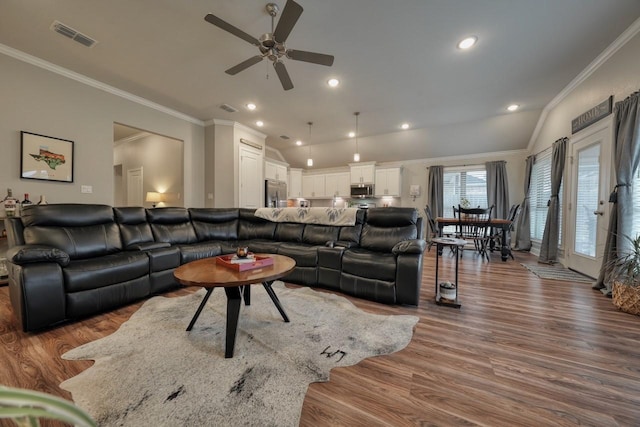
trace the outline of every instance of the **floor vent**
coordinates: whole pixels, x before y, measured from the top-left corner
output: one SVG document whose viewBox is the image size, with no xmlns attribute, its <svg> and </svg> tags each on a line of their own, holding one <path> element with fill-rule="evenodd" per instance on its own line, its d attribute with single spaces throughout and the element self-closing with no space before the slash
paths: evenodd
<svg viewBox="0 0 640 427">
<path fill-rule="evenodd" d="M 52 24 L 50 28 L 52 30 L 81 44 L 85 46 L 91 48 L 98 42 L 87 35 L 81 33 L 74 29 L 56 20 Z"/>
<path fill-rule="evenodd" d="M 238 111 L 237 109 L 228 104 L 224 104 L 220 105 L 220 108 L 230 113 L 233 113 Z"/>
</svg>

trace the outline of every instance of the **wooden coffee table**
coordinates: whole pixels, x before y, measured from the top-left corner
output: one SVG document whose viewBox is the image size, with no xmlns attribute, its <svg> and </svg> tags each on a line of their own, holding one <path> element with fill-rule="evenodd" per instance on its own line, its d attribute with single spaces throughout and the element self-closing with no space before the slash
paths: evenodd
<svg viewBox="0 0 640 427">
<path fill-rule="evenodd" d="M 255 254 L 273 258 L 274 264 L 256 269 L 240 272 L 218 264 L 215 257 L 190 262 L 179 267 L 174 272 L 174 276 L 179 283 L 186 286 L 199 286 L 207 289 L 206 293 L 190 323 L 186 330 L 191 330 L 214 289 L 218 287 L 224 287 L 227 298 L 227 308 L 225 358 L 233 357 L 241 301 L 243 297 L 246 305 L 250 305 L 250 285 L 261 283 L 286 323 L 290 321 L 272 287 L 273 282 L 291 272 L 296 264 L 294 260 L 285 256 L 273 254 Z"/>
</svg>

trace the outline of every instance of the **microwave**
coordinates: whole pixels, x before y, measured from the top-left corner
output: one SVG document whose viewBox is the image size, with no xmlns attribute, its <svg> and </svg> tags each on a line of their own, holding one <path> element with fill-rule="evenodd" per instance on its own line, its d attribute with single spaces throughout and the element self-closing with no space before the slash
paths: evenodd
<svg viewBox="0 0 640 427">
<path fill-rule="evenodd" d="M 373 197 L 374 193 L 374 188 L 372 184 L 360 184 L 358 185 L 352 185 L 350 194 L 352 198 L 366 198 Z"/>
</svg>

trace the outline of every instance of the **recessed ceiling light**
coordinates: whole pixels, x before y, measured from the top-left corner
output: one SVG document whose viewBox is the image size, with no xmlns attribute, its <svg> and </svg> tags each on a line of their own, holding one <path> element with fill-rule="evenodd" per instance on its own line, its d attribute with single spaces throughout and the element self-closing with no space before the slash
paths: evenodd
<svg viewBox="0 0 640 427">
<path fill-rule="evenodd" d="M 339 84 L 340 83 L 338 79 L 334 78 L 332 78 L 327 81 L 327 82 L 330 87 L 337 87 Z"/>
<path fill-rule="evenodd" d="M 512 104 L 507 107 L 507 110 L 511 112 L 516 111 L 519 107 L 519 105 L 517 104 Z"/>
<path fill-rule="evenodd" d="M 252 103 L 247 103 L 249 104 L 246 104 L 247 109 L 251 110 L 255 110 L 257 108 L 256 104 Z"/>
<path fill-rule="evenodd" d="M 257 122 L 256 120 L 256 124 L 258 127 L 262 127 L 264 125 L 263 121 L 258 120 Z"/>
<path fill-rule="evenodd" d="M 401 126 L 402 129 L 405 130 L 409 128 L 409 124 L 407 123 L 403 123 Z"/>
<path fill-rule="evenodd" d="M 464 39 L 458 43 L 457 47 L 464 50 L 468 49 L 474 46 L 476 43 L 478 39 L 476 36 L 472 36 Z"/>
<path fill-rule="evenodd" d="M 351 138 L 355 137 L 355 132 L 351 131 L 353 132 L 349 132 L 348 135 L 348 137 Z"/>
<path fill-rule="evenodd" d="M 301 146 L 302 145 L 302 141 L 301 140 L 297 140 L 296 143 L 297 146 Z"/>
</svg>

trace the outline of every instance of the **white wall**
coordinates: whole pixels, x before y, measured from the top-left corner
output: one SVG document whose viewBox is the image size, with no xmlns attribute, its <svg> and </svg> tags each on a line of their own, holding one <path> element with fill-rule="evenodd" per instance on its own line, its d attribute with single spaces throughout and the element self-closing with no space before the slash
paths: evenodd
<svg viewBox="0 0 640 427">
<path fill-rule="evenodd" d="M 113 161 L 113 123 L 118 122 L 184 141 L 184 206 L 204 207 L 204 126 L 185 120 L 92 87 L 5 55 L 0 54 L 0 140 L 0 192 L 9 187 L 17 194 L 29 193 L 34 201 L 43 193 L 50 203 L 114 203 Z M 74 141 L 74 183 L 63 183 L 20 179 L 20 130 L 71 140 Z M 91 185 L 94 193 L 84 194 L 80 192 L 81 185 Z"/>
<path fill-rule="evenodd" d="M 614 95 L 614 103 L 622 100 L 632 93 L 640 88 L 640 35 L 636 35 L 583 82 L 579 85 L 549 112 L 539 133 L 534 141 L 530 150 L 532 154 L 539 152 L 552 145 L 553 142 L 562 137 L 571 137 L 571 120 L 608 98 L 610 95 Z"/>
</svg>

